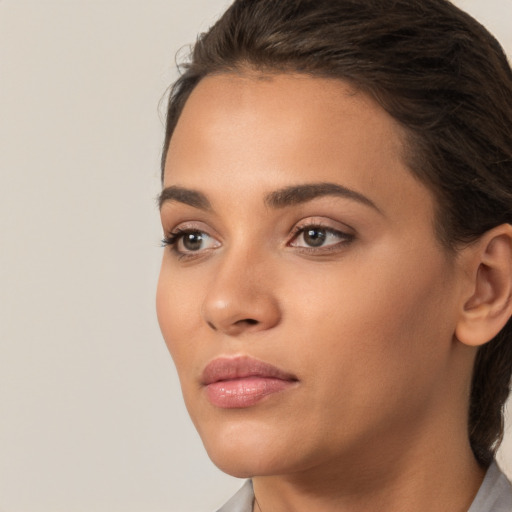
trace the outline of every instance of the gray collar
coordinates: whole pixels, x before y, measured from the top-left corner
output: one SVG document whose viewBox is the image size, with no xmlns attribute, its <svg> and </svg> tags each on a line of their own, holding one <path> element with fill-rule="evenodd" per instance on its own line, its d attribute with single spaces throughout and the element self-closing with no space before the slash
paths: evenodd
<svg viewBox="0 0 512 512">
<path fill-rule="evenodd" d="M 251 480 L 247 480 L 240 489 L 224 506 L 220 508 L 217 512 L 252 512 L 254 497 L 252 482 Z"/>
<path fill-rule="evenodd" d="M 512 512 L 512 486 L 506 477 L 501 471 L 496 462 L 493 462 L 487 472 L 484 480 L 468 512 Z"/>
</svg>

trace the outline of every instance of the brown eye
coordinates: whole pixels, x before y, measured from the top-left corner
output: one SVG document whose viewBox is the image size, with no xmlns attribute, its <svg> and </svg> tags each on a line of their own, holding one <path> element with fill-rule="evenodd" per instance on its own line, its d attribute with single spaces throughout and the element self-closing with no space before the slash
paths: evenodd
<svg viewBox="0 0 512 512">
<path fill-rule="evenodd" d="M 198 231 L 194 231 L 192 232 L 188 232 L 183 234 L 181 241 L 184 249 L 188 251 L 197 251 L 201 249 L 205 238 L 204 234 Z"/>
<path fill-rule="evenodd" d="M 316 249 L 334 249 L 349 243 L 354 239 L 354 235 L 330 228 L 321 226 L 311 225 L 298 229 L 298 230 L 289 245 L 294 247 L 313 250 Z"/>
<path fill-rule="evenodd" d="M 205 232 L 195 229 L 177 229 L 175 232 L 162 240 L 163 246 L 169 246 L 176 255 L 183 256 L 197 254 L 220 247 L 220 242 Z"/>
<path fill-rule="evenodd" d="M 318 247 L 322 246 L 327 238 L 327 234 L 325 229 L 315 228 L 307 228 L 303 233 L 303 239 L 306 244 L 312 247 Z"/>
</svg>

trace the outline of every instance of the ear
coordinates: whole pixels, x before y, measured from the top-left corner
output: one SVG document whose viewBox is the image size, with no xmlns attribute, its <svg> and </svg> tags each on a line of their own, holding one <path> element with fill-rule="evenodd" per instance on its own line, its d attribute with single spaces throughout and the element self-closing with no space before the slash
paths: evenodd
<svg viewBox="0 0 512 512">
<path fill-rule="evenodd" d="M 462 311 L 457 324 L 455 334 L 457 339 L 464 344 L 475 347 L 485 344 L 496 336 L 506 324 L 512 314 L 512 226 L 508 224 L 503 224 L 487 232 L 476 242 L 463 250 L 467 275 L 470 280 L 467 294 L 463 299 Z"/>
</svg>

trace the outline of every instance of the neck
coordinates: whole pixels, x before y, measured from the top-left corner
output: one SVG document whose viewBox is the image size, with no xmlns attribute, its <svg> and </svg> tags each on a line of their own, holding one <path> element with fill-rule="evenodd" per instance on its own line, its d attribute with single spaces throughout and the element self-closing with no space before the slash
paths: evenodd
<svg viewBox="0 0 512 512">
<path fill-rule="evenodd" d="M 264 476 L 252 478 L 256 498 L 254 512 L 300 512 L 314 510 L 326 512 L 383 512 L 387 511 L 400 512 L 430 512 L 434 510 L 449 510 L 455 512 L 467 512 L 482 482 L 485 471 L 478 465 L 466 440 L 468 435 L 463 431 L 457 438 L 444 432 L 445 444 L 429 439 L 418 440 L 412 435 L 402 437 L 396 443 L 368 443 L 366 450 L 357 449 L 357 456 L 346 455 L 322 467 L 313 467 L 290 475 Z"/>
</svg>

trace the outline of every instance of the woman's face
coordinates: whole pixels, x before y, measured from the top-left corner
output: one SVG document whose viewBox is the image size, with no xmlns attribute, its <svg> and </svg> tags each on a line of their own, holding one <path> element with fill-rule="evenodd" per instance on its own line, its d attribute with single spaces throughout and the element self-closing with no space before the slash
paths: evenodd
<svg viewBox="0 0 512 512">
<path fill-rule="evenodd" d="M 440 246 L 434 234 L 434 201 L 427 188 L 414 177 L 403 162 L 400 129 L 374 101 L 340 81 L 291 75 L 249 76 L 226 74 L 204 78 L 189 97 L 170 143 L 161 202 L 162 225 L 169 244 L 165 249 L 157 293 L 157 311 L 162 332 L 177 367 L 186 405 L 212 460 L 224 471 L 239 476 L 282 474 L 313 469 L 361 458 L 366 451 L 393 450 L 409 439 L 424 437 L 449 409 L 454 330 L 457 317 L 458 270 L 455 262 Z"/>
</svg>

